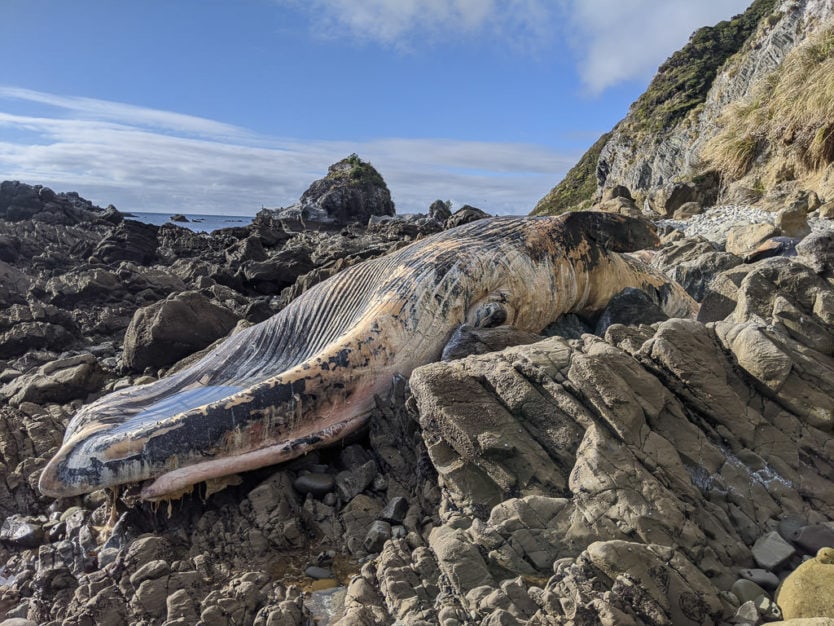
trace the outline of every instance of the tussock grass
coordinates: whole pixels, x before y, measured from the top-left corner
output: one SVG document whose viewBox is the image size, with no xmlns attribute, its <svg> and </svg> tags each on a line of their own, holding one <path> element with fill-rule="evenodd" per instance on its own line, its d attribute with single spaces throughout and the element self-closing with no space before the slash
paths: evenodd
<svg viewBox="0 0 834 626">
<path fill-rule="evenodd" d="M 812 173 L 834 162 L 834 29 L 826 29 L 796 48 L 787 56 L 782 65 L 763 81 L 748 100 L 729 106 L 719 120 L 720 132 L 705 144 L 701 154 L 702 159 L 731 179 L 736 180 L 747 174 L 760 158 L 762 162 L 789 161 L 805 173 Z"/>
</svg>

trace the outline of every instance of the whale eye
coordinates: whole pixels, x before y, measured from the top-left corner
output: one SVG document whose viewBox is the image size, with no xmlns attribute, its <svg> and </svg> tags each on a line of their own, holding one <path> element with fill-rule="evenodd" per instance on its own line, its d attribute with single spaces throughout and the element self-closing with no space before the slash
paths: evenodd
<svg viewBox="0 0 834 626">
<path fill-rule="evenodd" d="M 491 328 L 499 326 L 506 322 L 507 318 L 507 312 L 503 305 L 497 302 L 490 302 L 479 307 L 475 314 L 474 325 L 477 328 Z"/>
</svg>

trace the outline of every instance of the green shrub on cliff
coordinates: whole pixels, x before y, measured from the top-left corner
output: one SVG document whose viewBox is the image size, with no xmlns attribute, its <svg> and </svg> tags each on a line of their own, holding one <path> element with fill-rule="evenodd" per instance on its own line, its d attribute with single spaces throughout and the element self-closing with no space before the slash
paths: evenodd
<svg viewBox="0 0 834 626">
<path fill-rule="evenodd" d="M 660 68 L 647 89 L 632 106 L 629 115 L 623 122 L 628 130 L 636 134 L 655 133 L 674 125 L 690 111 L 703 102 L 719 70 L 729 57 L 738 52 L 763 18 L 768 15 L 776 17 L 773 11 L 777 0 L 755 0 L 745 12 L 729 20 L 722 21 L 712 27 L 705 27 L 696 31 L 685 46 L 670 57 Z"/>
<path fill-rule="evenodd" d="M 554 215 L 572 209 L 585 208 L 591 201 L 596 191 L 597 182 L 596 171 L 597 164 L 601 150 L 610 136 L 608 132 L 599 138 L 580 160 L 567 174 L 561 183 L 555 187 L 543 198 L 538 202 L 531 215 Z"/>
</svg>

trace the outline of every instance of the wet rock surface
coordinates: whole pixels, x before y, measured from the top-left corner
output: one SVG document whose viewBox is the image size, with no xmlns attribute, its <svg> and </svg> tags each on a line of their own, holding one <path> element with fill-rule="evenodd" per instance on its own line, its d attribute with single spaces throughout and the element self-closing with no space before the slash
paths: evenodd
<svg viewBox="0 0 834 626">
<path fill-rule="evenodd" d="M 56 500 L 38 494 L 38 473 L 59 445 L 66 423 L 81 404 L 107 391 L 153 380 L 173 365 L 163 350 L 148 350 L 186 332 L 179 312 L 170 318 L 172 336 L 127 330 L 139 316 L 191 298 L 208 312 L 222 310 L 225 322 L 178 355 L 186 358 L 240 323 L 259 321 L 334 272 L 443 228 L 437 218 L 389 219 L 332 230 L 291 231 L 275 216 L 261 215 L 251 226 L 204 235 L 170 224 L 151 232 L 100 219 L 55 224 L 53 218 L 0 222 L 0 250 L 14 278 L 0 293 L 9 302 L 0 312 L 0 533 L 0 619 L 45 624 L 430 624 L 689 624 L 756 623 L 789 616 L 790 576 L 806 558 L 825 561 L 834 538 L 834 283 L 832 238 L 819 229 L 799 242 L 796 255 L 746 262 L 714 240 L 681 234 L 654 255 L 653 265 L 679 280 L 697 300 L 722 299 L 708 323 L 657 317 L 650 305 L 626 294 L 604 321 L 566 316 L 543 337 L 505 327 L 461 330 L 442 361 L 420 368 L 380 399 L 367 429 L 338 445 L 283 464 L 204 484 L 180 499 L 155 505 L 139 503 L 131 489 Z M 802 597 L 792 603 L 804 618 L 815 604 Z M 129 359 L 137 349 L 150 355 L 139 365 Z M 831 598 L 826 576 L 813 576 Z M 134 241 L 120 255 L 118 241 Z M 440 221 L 454 218 L 435 207 Z"/>
</svg>

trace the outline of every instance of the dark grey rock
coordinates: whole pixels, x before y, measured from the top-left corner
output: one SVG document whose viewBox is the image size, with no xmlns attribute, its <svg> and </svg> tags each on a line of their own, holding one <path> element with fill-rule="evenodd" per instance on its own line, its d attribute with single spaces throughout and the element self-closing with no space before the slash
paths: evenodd
<svg viewBox="0 0 834 626">
<path fill-rule="evenodd" d="M 780 520 L 777 527 L 777 531 L 783 539 L 790 541 L 796 532 L 802 528 L 808 525 L 808 520 L 797 516 L 789 515 Z"/>
<path fill-rule="evenodd" d="M 501 350 L 507 347 L 534 343 L 542 339 L 541 335 L 517 329 L 511 326 L 498 326 L 494 328 L 475 328 L 464 323 L 456 329 L 444 348 L 440 359 L 445 361 L 460 358 L 473 354 L 484 354 Z"/>
<path fill-rule="evenodd" d="M 739 579 L 732 586 L 731 591 L 738 599 L 741 604 L 750 601 L 754 601 L 761 596 L 770 597 L 768 592 L 760 586 L 750 580 L 744 579 Z"/>
<path fill-rule="evenodd" d="M 309 566 L 304 570 L 304 574 L 309 577 L 315 579 L 327 579 L 333 577 L 333 573 L 331 569 L 325 567 L 315 566 Z"/>
<path fill-rule="evenodd" d="M 335 481 L 338 492 L 344 502 L 350 500 L 370 486 L 377 474 L 377 468 L 376 464 L 372 459 L 351 470 L 346 470 L 337 474 Z"/>
<path fill-rule="evenodd" d="M 371 459 L 370 454 L 361 445 L 355 444 L 351 444 L 343 449 L 340 453 L 339 457 L 339 461 L 342 467 L 347 470 L 353 469 L 362 465 Z"/>
<path fill-rule="evenodd" d="M 778 577 L 773 573 L 767 570 L 758 568 L 753 568 L 749 569 L 743 569 L 739 571 L 739 576 L 756 584 L 763 588 L 773 590 L 779 585 L 780 581 Z"/>
<path fill-rule="evenodd" d="M 34 519 L 19 514 L 15 514 L 6 518 L 0 528 L 0 541 L 27 548 L 32 548 L 41 544 L 44 539 L 44 532 L 42 523 Z"/>
<path fill-rule="evenodd" d="M 116 263 L 120 261 L 130 261 L 142 265 L 149 265 L 155 263 L 158 259 L 156 251 L 159 245 L 157 234 L 159 230 L 157 226 L 132 220 L 126 220 L 98 243 L 92 253 L 94 257 L 105 263 Z"/>
<path fill-rule="evenodd" d="M 490 217 L 487 213 L 478 208 L 468 205 L 464 205 L 447 219 L 445 225 L 447 229 L 456 227 L 471 222 Z"/>
<path fill-rule="evenodd" d="M 613 298 L 598 319 L 595 330 L 595 334 L 604 335 L 606 329 L 613 324 L 634 325 L 645 324 L 647 325 L 668 319 L 667 315 L 658 307 L 646 293 L 641 290 L 628 288 Z"/>
<path fill-rule="evenodd" d="M 445 223 L 451 215 L 451 211 L 448 203 L 441 200 L 436 200 L 429 206 L 429 217 L 441 224 L 445 224 Z"/>
<path fill-rule="evenodd" d="M 828 526 L 824 525 L 810 525 L 798 529 L 793 532 L 790 537 L 791 541 L 798 546 L 807 554 L 815 556 L 820 549 L 826 547 L 834 548 L 834 530 Z"/>
<path fill-rule="evenodd" d="M 380 519 L 394 525 L 402 523 L 408 511 L 409 507 L 407 499 L 403 497 L 397 496 L 390 499 L 380 514 Z"/>
<path fill-rule="evenodd" d="M 722 294 L 711 290 L 707 290 L 706 294 L 700 304 L 697 320 L 704 324 L 723 320 L 734 311 L 737 303 L 733 300 Z"/>
<path fill-rule="evenodd" d="M 198 292 L 191 291 L 176 294 L 136 312 L 125 334 L 123 359 L 126 366 L 135 371 L 141 371 L 149 366 L 158 368 L 169 365 L 190 354 L 207 346 L 217 339 L 226 335 L 240 319 L 231 311 L 214 303 Z"/>
<path fill-rule="evenodd" d="M 546 336 L 559 336 L 568 339 L 580 339 L 583 334 L 593 334 L 594 329 L 584 322 L 574 314 L 568 314 L 562 316 L 555 322 L 546 327 L 541 333 Z"/>
<path fill-rule="evenodd" d="M 752 554 L 757 564 L 764 569 L 771 570 L 776 570 L 796 553 L 795 549 L 786 541 L 775 530 L 762 536 L 758 539 L 752 548 Z"/>
<path fill-rule="evenodd" d="M 316 472 L 304 474 L 297 477 L 293 483 L 293 487 L 302 494 L 311 494 L 319 499 L 333 490 L 336 484 L 333 476 L 329 474 Z"/>
<path fill-rule="evenodd" d="M 392 526 L 387 522 L 378 520 L 373 522 L 366 536 L 363 544 L 366 551 L 370 553 L 377 553 L 381 551 L 383 546 L 387 540 L 391 538 L 392 534 Z"/>
</svg>

